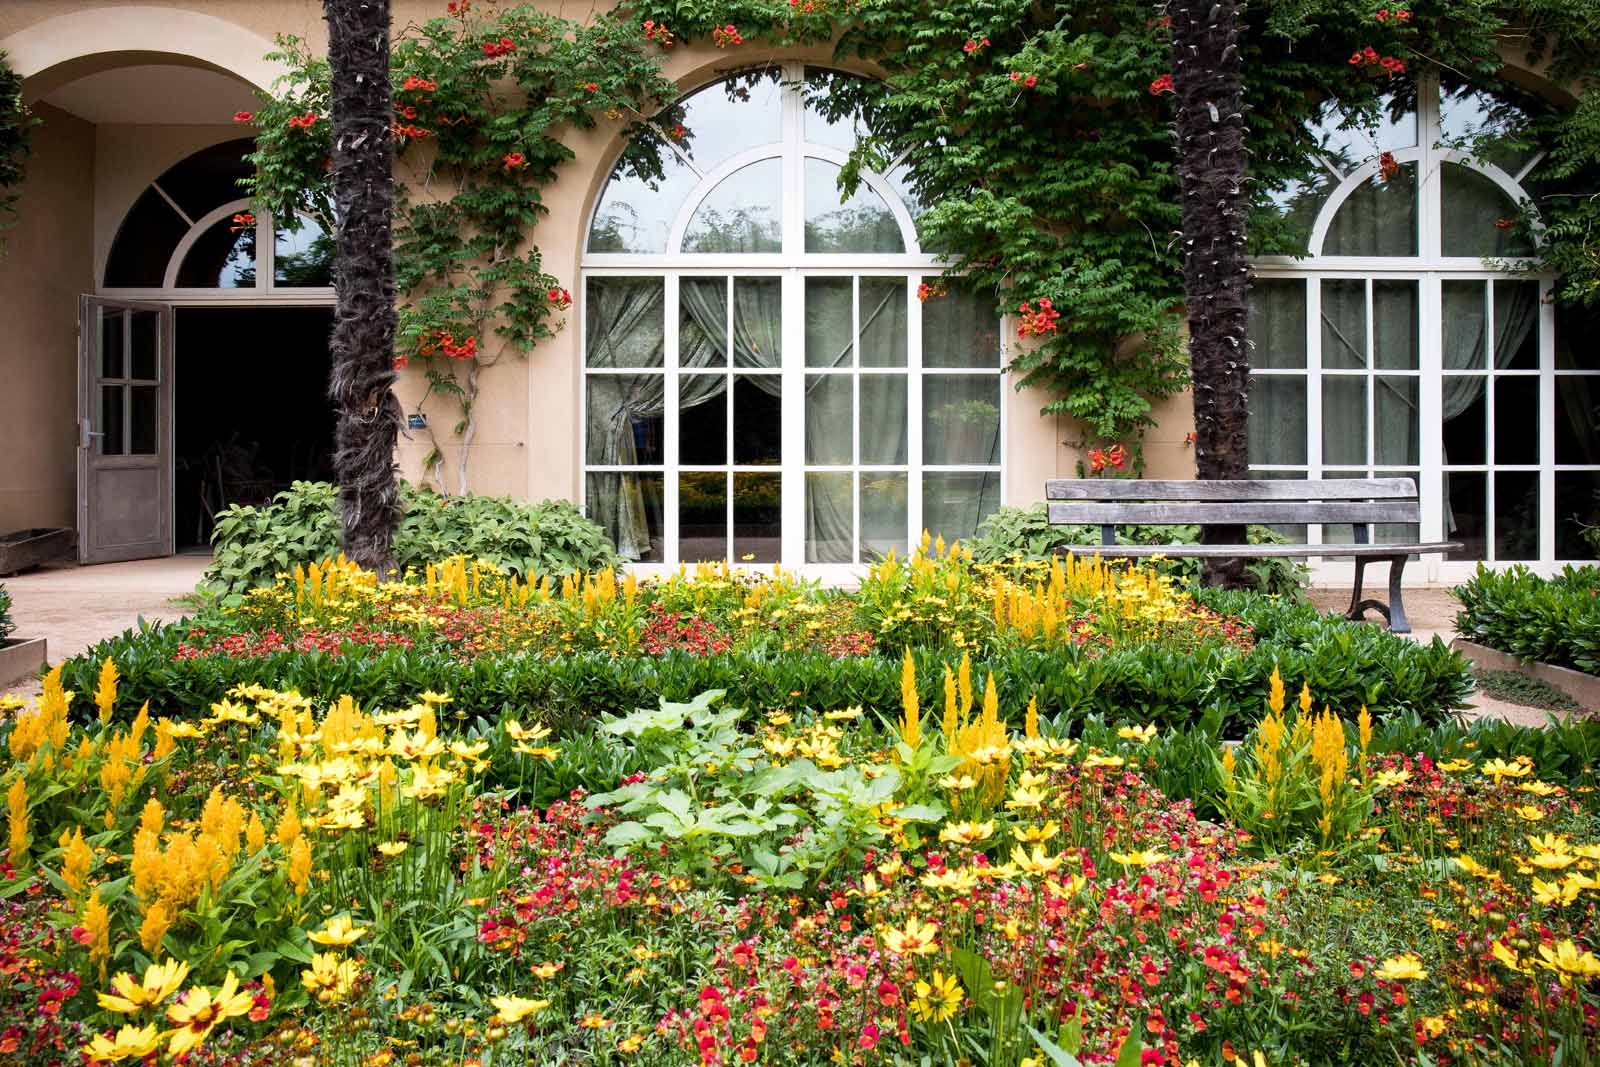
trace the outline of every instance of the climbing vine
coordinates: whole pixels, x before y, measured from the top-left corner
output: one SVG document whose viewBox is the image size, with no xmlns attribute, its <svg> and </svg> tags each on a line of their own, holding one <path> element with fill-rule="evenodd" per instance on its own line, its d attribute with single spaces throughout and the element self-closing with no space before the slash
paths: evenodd
<svg viewBox="0 0 1600 1067">
<path fill-rule="evenodd" d="M 29 151 L 29 131 L 37 121 L 24 104 L 22 94 L 22 78 L 8 65 L 6 53 L 0 50 L 0 231 L 14 223 L 19 189 L 24 177 L 24 164 Z M 0 240 L 0 253 L 5 245 Z"/>
<path fill-rule="evenodd" d="M 882 79 L 820 79 L 816 106 L 833 116 L 856 115 L 863 137 L 840 179 L 847 189 L 863 169 L 903 157 L 912 194 L 929 208 L 919 221 L 924 246 L 948 256 L 951 270 L 992 291 L 1020 334 L 1011 365 L 1021 382 L 1047 391 L 1045 412 L 1069 415 L 1083 427 L 1083 446 L 1126 442 L 1134 470 L 1155 403 L 1183 388 L 1187 373 L 1178 334 L 1182 297 L 1170 44 L 1163 7 L 1147 0 L 647 0 L 580 23 L 528 9 L 449 4 L 446 15 L 402 32 L 395 45 L 396 133 L 406 194 L 396 226 L 402 331 L 399 359 L 423 365 L 428 394 L 461 402 L 458 484 L 463 485 L 483 370 L 557 330 L 572 284 L 544 272 L 532 236 L 544 209 L 541 193 L 572 153 L 560 140 L 566 131 L 609 121 L 630 133 L 623 164 L 638 175 L 657 178 L 666 142 L 686 136 L 659 65 L 668 50 L 698 40 L 725 50 L 729 73 L 764 64 L 788 45 L 831 41 L 839 58 L 867 63 Z M 1544 266 L 1561 273 L 1560 299 L 1600 303 L 1600 6 L 1586 0 L 1351 0 L 1257 0 L 1245 9 L 1242 32 L 1251 184 L 1250 250 L 1257 254 L 1304 254 L 1308 220 L 1293 208 L 1298 181 L 1315 170 L 1321 127 L 1335 108 L 1347 127 L 1375 128 L 1384 111 L 1414 107 L 1418 74 L 1489 92 L 1508 103 L 1494 137 L 1550 149 L 1529 183 L 1537 195 L 1509 225 L 1541 229 Z M 255 197 L 279 215 L 326 213 L 326 67 L 300 43 L 284 45 L 293 73 L 253 119 L 260 129 Z M 1553 104 L 1516 89 L 1505 76 L 1504 53 L 1531 55 L 1553 83 L 1576 87 L 1577 106 Z M 428 469 L 443 484 L 443 454 L 437 437 Z"/>
<path fill-rule="evenodd" d="M 454 477 L 447 471 L 446 440 L 430 420 L 421 428 L 432 444 L 423 466 L 440 488 L 464 492 L 484 372 L 513 354 L 524 354 L 561 327 L 572 283 L 546 272 L 532 234 L 547 210 L 542 193 L 573 153 L 560 138 L 567 132 L 606 122 L 637 130 L 672 99 L 674 89 L 659 73 L 658 45 L 615 18 L 600 16 L 584 25 L 527 7 L 477 10 L 467 2 L 450 4 L 446 14 L 397 35 L 392 54 L 398 189 L 395 228 L 395 271 L 401 311 L 395 363 L 418 365 L 428 385 L 415 410 L 424 415 L 435 398 L 453 402 L 459 412 L 451 429 L 457 446 Z M 301 212 L 333 227 L 328 181 L 327 63 L 299 40 L 285 38 L 275 56 L 290 71 L 256 113 L 235 116 L 259 127 L 252 197 L 283 220 Z M 660 173 L 650 137 L 638 138 L 630 156 L 643 173 Z"/>
</svg>

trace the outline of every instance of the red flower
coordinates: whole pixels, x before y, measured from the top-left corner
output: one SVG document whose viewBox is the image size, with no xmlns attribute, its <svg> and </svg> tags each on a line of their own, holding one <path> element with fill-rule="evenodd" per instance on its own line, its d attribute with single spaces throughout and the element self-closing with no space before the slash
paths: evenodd
<svg viewBox="0 0 1600 1067">
<path fill-rule="evenodd" d="M 1385 151 L 1379 157 L 1379 168 L 1382 179 L 1387 182 L 1397 176 L 1401 171 L 1401 166 L 1396 160 L 1391 152 Z"/>
<path fill-rule="evenodd" d="M 973 54 L 977 51 L 978 45 L 976 41 L 969 39 L 963 46 L 963 51 L 967 54 Z"/>
<path fill-rule="evenodd" d="M 598 84 L 592 81 L 584 83 L 582 87 L 586 92 L 593 93 L 598 92 Z"/>
<path fill-rule="evenodd" d="M 1513 218 L 1500 218 L 1495 221 L 1493 225 L 1497 228 L 1504 230 L 1509 230 L 1515 227 L 1517 221 Z"/>
<path fill-rule="evenodd" d="M 247 123 L 252 121 L 253 115 L 250 111 L 236 111 L 233 117 L 233 121 L 237 123 Z"/>
<path fill-rule="evenodd" d="M 506 169 L 520 168 L 526 165 L 526 156 L 521 152 L 514 151 L 506 154 L 503 158 L 503 164 Z"/>
<path fill-rule="evenodd" d="M 1024 79 L 1024 86 L 1030 88 L 1036 86 L 1038 80 L 1036 76 L 1030 75 Z"/>
<path fill-rule="evenodd" d="M 546 295 L 549 303 L 563 309 L 571 306 L 572 300 L 570 292 L 564 288 L 552 287 Z"/>
<path fill-rule="evenodd" d="M 1149 88 L 1150 95 L 1159 95 L 1163 93 L 1175 93 L 1172 74 L 1164 74 L 1151 82 Z"/>
<path fill-rule="evenodd" d="M 722 48 L 744 44 L 744 39 L 734 24 L 730 23 L 722 27 L 713 28 L 711 35 L 712 40 L 716 47 Z"/>
<path fill-rule="evenodd" d="M 409 363 L 409 358 L 402 355 L 395 358 L 393 362 L 393 369 L 397 371 L 404 369 Z"/>
</svg>

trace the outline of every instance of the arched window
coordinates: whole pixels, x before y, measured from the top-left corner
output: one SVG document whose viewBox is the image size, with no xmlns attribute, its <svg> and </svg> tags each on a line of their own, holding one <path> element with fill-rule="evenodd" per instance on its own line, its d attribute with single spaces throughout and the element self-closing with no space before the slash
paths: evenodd
<svg viewBox="0 0 1600 1067">
<path fill-rule="evenodd" d="M 857 118 L 827 119 L 813 103 L 841 74 L 785 64 L 720 80 L 685 97 L 679 127 L 660 130 L 662 172 L 647 181 L 626 152 L 600 196 L 588 235 L 584 264 L 584 503 L 631 561 L 671 563 L 706 559 L 807 566 L 860 564 L 893 549 L 901 555 L 924 528 L 950 539 L 968 537 L 1001 499 L 1002 352 L 992 300 L 937 281 L 942 261 L 921 248 L 916 222 L 921 210 L 894 164 L 881 173 L 864 172 L 856 192 L 844 197 L 837 182 L 857 135 Z"/>
<path fill-rule="evenodd" d="M 119 227 L 108 257 L 102 289 L 119 294 L 230 298 L 278 293 L 287 296 L 325 295 L 332 284 L 333 240 L 319 221 L 302 215 L 292 226 L 253 215 L 239 183 L 251 173 L 245 155 L 253 149 L 253 141 L 238 139 L 200 150 L 168 169 L 141 194 Z M 264 248 L 257 239 L 264 232 L 275 235 Z"/>
<path fill-rule="evenodd" d="M 1252 288 L 1251 468 L 1255 478 L 1407 476 L 1417 481 L 1423 500 L 1422 528 L 1382 530 L 1392 538 L 1455 539 L 1467 545 L 1433 572 L 1434 578 L 1452 580 L 1476 561 L 1552 561 L 1572 554 L 1572 532 L 1559 529 L 1575 511 L 1588 511 L 1598 468 L 1579 464 L 1557 441 L 1587 430 L 1594 411 L 1587 398 L 1592 367 L 1558 366 L 1550 277 L 1536 272 L 1533 243 L 1516 221 L 1529 197 L 1523 187 L 1543 157 L 1504 133 L 1517 116 L 1515 106 L 1476 90 L 1420 83 L 1414 108 L 1387 116 L 1376 131 L 1341 129 L 1342 116 L 1330 109 L 1320 127 L 1325 149 L 1319 169 L 1275 198 L 1284 222 L 1306 234 L 1307 258 L 1258 258 Z M 1310 529 L 1312 540 L 1345 540 L 1350 532 Z"/>
</svg>

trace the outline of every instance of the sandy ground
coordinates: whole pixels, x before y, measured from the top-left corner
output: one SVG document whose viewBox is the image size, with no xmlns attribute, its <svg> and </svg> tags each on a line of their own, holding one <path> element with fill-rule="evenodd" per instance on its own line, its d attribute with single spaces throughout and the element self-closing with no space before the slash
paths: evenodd
<svg viewBox="0 0 1600 1067">
<path fill-rule="evenodd" d="M 53 663 L 80 652 L 107 637 L 137 625 L 138 619 L 170 621 L 186 615 L 185 606 L 177 600 L 193 590 L 209 559 L 203 555 L 182 555 L 169 558 L 85 567 L 64 563 L 2 580 L 11 594 L 18 637 L 46 637 L 49 659 Z M 1458 607 L 1446 587 L 1420 587 L 1406 591 L 1406 604 L 1416 640 L 1429 641 L 1436 636 L 1448 643 L 1454 636 L 1453 620 Z M 1548 712 L 1477 695 L 1468 716 L 1493 716 L 1526 725 L 1544 725 Z M 1349 589 L 1311 589 L 1310 599 L 1323 610 L 1342 610 L 1349 604 Z M 36 691 L 37 683 L 22 683 L 9 691 L 24 693 Z"/>
</svg>

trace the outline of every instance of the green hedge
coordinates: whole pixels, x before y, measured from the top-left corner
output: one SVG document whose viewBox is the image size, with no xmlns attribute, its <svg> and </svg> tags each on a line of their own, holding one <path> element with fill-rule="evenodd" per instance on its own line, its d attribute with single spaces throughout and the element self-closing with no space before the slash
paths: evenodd
<svg viewBox="0 0 1600 1067">
<path fill-rule="evenodd" d="M 0 641 L 6 640 L 14 631 L 14 625 L 11 612 L 12 601 L 11 596 L 4 586 L 0 586 Z"/>
<path fill-rule="evenodd" d="M 368 706 L 394 706 L 427 689 L 453 694 L 452 712 L 490 718 L 510 712 L 568 730 L 603 713 L 621 713 L 665 699 L 686 700 L 708 689 L 726 689 L 730 703 L 759 709 L 781 705 L 831 709 L 857 705 L 886 719 L 900 713 L 900 661 L 884 656 L 833 658 L 823 653 L 613 657 L 599 652 L 545 660 L 527 654 L 485 655 L 466 662 L 440 653 L 393 649 L 374 655 L 333 655 L 283 652 L 256 659 L 171 659 L 187 627 L 183 623 L 124 633 L 67 662 L 62 683 L 80 694 L 93 693 L 100 660 L 111 655 L 122 675 L 118 707 L 129 714 L 146 700 L 159 715 L 199 715 L 237 683 L 256 682 L 326 699 L 347 692 Z M 1006 709 L 1015 717 L 1021 701 L 1036 693 L 1042 713 L 1179 725 L 1211 712 L 1230 735 L 1244 729 L 1260 714 L 1275 663 L 1293 690 L 1308 682 L 1316 700 L 1352 714 L 1364 703 L 1376 717 L 1409 714 L 1434 723 L 1464 704 L 1471 685 L 1466 662 L 1440 642 L 1422 645 L 1297 604 L 1247 594 L 1208 590 L 1200 596 L 1218 610 L 1239 615 L 1256 628 L 1258 647 L 1248 655 L 1220 643 L 1186 654 L 1143 645 L 1093 656 L 1072 645 L 1046 652 L 1010 650 L 974 662 L 976 679 L 993 672 Z M 922 703 L 929 708 L 942 705 L 942 660 L 929 651 L 916 654 Z"/>
<path fill-rule="evenodd" d="M 1456 618 L 1456 629 L 1463 637 L 1483 645 L 1532 660 L 1568 667 L 1592 674 L 1600 674 L 1600 566 L 1568 567 L 1553 578 L 1541 578 L 1519 565 L 1503 571 L 1491 571 L 1480 566 L 1472 580 L 1452 590 L 1463 606 Z"/>
</svg>

